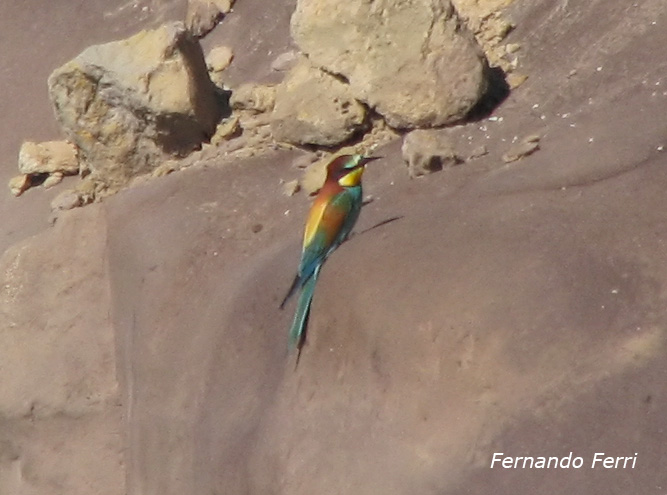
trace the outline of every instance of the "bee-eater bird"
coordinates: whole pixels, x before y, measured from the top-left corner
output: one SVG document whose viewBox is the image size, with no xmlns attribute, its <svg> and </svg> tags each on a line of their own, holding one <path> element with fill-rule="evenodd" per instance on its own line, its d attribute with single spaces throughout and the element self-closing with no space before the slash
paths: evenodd
<svg viewBox="0 0 667 495">
<path fill-rule="evenodd" d="M 304 332 L 316 282 L 323 264 L 329 255 L 348 237 L 358 218 L 362 204 L 362 190 L 361 179 L 367 163 L 381 157 L 366 157 L 359 154 L 338 156 L 328 164 L 326 180 L 316 197 L 310 210 L 305 227 L 301 259 L 295 279 L 280 306 L 281 310 L 289 298 L 299 289 L 301 290 L 293 322 L 289 334 L 289 350 L 296 348 L 300 352 L 305 336 Z"/>
</svg>

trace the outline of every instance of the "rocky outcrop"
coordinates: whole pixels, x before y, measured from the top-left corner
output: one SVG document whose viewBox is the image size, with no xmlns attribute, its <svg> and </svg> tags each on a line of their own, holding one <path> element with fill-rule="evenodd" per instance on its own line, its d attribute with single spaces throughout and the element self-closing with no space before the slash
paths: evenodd
<svg viewBox="0 0 667 495">
<path fill-rule="evenodd" d="M 487 87 L 484 57 L 474 38 L 461 24 L 454 9 L 449 1 L 435 0 L 415 0 L 408 2 L 385 0 L 370 2 L 359 0 L 340 2 L 336 0 L 300 0 L 290 23 L 292 36 L 300 48 L 314 64 L 348 81 L 353 96 L 373 108 L 384 117 L 391 126 L 398 128 L 410 128 L 439 126 L 463 119 L 483 95 Z"/>
<path fill-rule="evenodd" d="M 364 126 L 367 111 L 353 96 L 348 85 L 329 74 L 311 66 L 307 60 L 302 59 L 289 73 L 285 79 L 277 88 L 275 106 L 272 118 L 272 132 L 276 140 L 302 145 L 312 144 L 326 146 L 337 145 L 349 139 Z"/>
<path fill-rule="evenodd" d="M 200 146 L 214 131 L 223 110 L 214 85 L 209 79 L 200 45 L 188 33 L 182 24 L 176 23 L 151 31 L 143 31 L 128 39 L 90 47 L 73 60 L 54 71 L 48 81 L 50 96 L 58 119 L 69 139 L 78 149 L 82 166 L 90 170 L 96 179 L 112 188 L 126 183 L 133 176 L 150 171 L 169 155 L 183 156 Z"/>
</svg>

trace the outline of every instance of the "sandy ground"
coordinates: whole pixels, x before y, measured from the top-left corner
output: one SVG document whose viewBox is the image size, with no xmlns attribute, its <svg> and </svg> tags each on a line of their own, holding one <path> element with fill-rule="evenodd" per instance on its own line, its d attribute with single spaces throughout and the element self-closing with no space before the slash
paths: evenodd
<svg viewBox="0 0 667 495">
<path fill-rule="evenodd" d="M 531 76 L 488 118 L 448 131 L 461 147 L 487 146 L 488 155 L 419 180 L 408 180 L 397 141 L 377 151 L 387 159 L 369 165 L 364 185 L 375 200 L 363 209 L 356 235 L 327 262 L 316 292 L 306 346 L 297 370 L 285 347 L 291 312 L 277 309 L 295 269 L 306 198 L 281 196 L 279 181 L 297 177 L 290 152 L 224 165 L 213 161 L 121 193 L 100 204 L 63 214 L 52 228 L 47 225 L 48 203 L 54 193 L 35 190 L 18 199 L 2 194 L 2 313 L 6 322 L 0 337 L 6 356 L 0 364 L 0 493 L 220 493 L 303 494 L 662 493 L 666 489 L 665 356 L 666 207 L 667 85 L 667 11 L 660 0 L 631 3 L 620 0 L 517 0 L 508 13 L 517 25 L 509 41 L 521 44 L 521 71 Z M 121 36 L 181 11 L 177 4 L 146 4 L 146 18 L 126 10 L 109 17 L 109 2 L 68 2 L 58 7 L 35 1 L 21 7 L 3 6 L 0 18 L 12 49 L 3 51 L 2 178 L 11 177 L 20 140 L 58 137 L 44 89 L 48 72 L 93 42 Z M 258 0 L 240 0 L 236 9 L 206 43 L 227 39 L 235 43 L 234 79 L 270 80 L 269 62 L 288 46 L 289 2 L 278 2 L 268 16 Z M 578 456 L 584 460 L 580 469 L 490 469 L 496 452 L 509 456 Z M 518 162 L 506 164 L 500 159 L 514 139 L 539 134 L 541 150 Z M 596 452 L 637 458 L 635 469 L 590 467 Z M 394 216 L 394 222 L 366 230 Z"/>
</svg>

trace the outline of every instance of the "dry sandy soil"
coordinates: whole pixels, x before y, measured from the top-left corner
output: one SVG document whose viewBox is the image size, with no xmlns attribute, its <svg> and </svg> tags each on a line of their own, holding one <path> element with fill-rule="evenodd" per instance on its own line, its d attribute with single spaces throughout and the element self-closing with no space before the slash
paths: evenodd
<svg viewBox="0 0 667 495">
<path fill-rule="evenodd" d="M 517 26 L 508 41 L 521 44 L 521 71 L 531 76 L 496 109 L 493 116 L 450 131 L 458 144 L 472 148 L 485 144 L 488 155 L 418 180 L 408 180 L 397 141 L 377 151 L 386 158 L 368 167 L 365 188 L 376 199 L 363 209 L 356 236 L 327 261 L 315 295 L 307 342 L 297 369 L 285 346 L 291 313 L 277 308 L 297 264 L 301 226 L 308 204 L 306 197 L 282 197 L 278 181 L 298 176 L 287 151 L 223 166 L 212 161 L 123 192 L 101 203 L 61 214 L 54 226 L 48 225 L 48 202 L 58 191 L 31 190 L 19 199 L 0 195 L 2 292 L 0 299 L 0 494 L 489 494 L 594 494 L 665 493 L 667 489 L 667 348 L 667 254 L 667 150 L 667 10 L 663 0 L 516 0 L 507 13 Z M 14 176 L 17 150 L 22 140 L 59 138 L 45 92 L 47 74 L 90 44 L 116 38 L 184 14 L 179 2 L 30 1 L 1 3 L 1 180 Z M 237 8 L 204 44 L 230 43 L 237 54 L 229 76 L 238 80 L 270 80 L 270 61 L 289 46 L 288 25 L 292 1 L 239 0 Z M 489 468 L 497 452 L 510 456 L 580 456 L 582 468 L 516 469 Z M 541 135 L 539 152 L 507 165 L 501 159 L 515 137 Z M 590 468 L 595 453 L 636 457 L 635 468 Z M 392 216 L 399 220 L 367 230 Z"/>
</svg>

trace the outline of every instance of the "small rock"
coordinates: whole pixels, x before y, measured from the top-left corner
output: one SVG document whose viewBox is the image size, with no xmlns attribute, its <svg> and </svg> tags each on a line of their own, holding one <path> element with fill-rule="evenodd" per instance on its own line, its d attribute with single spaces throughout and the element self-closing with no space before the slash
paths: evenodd
<svg viewBox="0 0 667 495">
<path fill-rule="evenodd" d="M 509 43 L 505 45 L 505 52 L 508 54 L 512 54 L 520 50 L 522 46 L 518 43 Z"/>
<path fill-rule="evenodd" d="M 66 190 L 59 194 L 52 200 L 51 205 L 51 209 L 55 211 L 62 210 L 69 210 L 83 205 L 82 199 L 79 193 L 75 190 Z"/>
<path fill-rule="evenodd" d="M 270 85 L 265 85 L 250 83 L 240 85 L 237 89 L 232 91 L 230 102 L 233 109 L 246 110 L 250 110 L 258 113 L 269 112 L 273 110 L 275 99 L 275 88 Z"/>
<path fill-rule="evenodd" d="M 232 49 L 226 46 L 217 46 L 210 51 L 206 58 L 206 61 L 209 72 L 222 72 L 230 65 L 233 58 L 233 53 Z"/>
<path fill-rule="evenodd" d="M 23 143 L 19 152 L 18 168 L 21 173 L 26 174 L 37 174 L 58 172 L 69 175 L 77 174 L 79 171 L 79 166 L 76 148 L 70 143 L 66 141 L 52 141 L 37 143 L 28 141 Z"/>
<path fill-rule="evenodd" d="M 251 228 L 251 231 L 256 234 L 257 233 L 261 232 L 263 229 L 263 225 L 259 223 L 255 223 Z"/>
<path fill-rule="evenodd" d="M 289 70 L 296 65 L 299 57 L 297 51 L 289 51 L 283 53 L 275 58 L 271 64 L 271 68 L 273 71 L 282 72 Z"/>
<path fill-rule="evenodd" d="M 290 197 L 297 193 L 300 189 L 299 181 L 297 180 L 293 180 L 285 183 L 283 185 L 282 191 L 284 195 Z"/>
<path fill-rule="evenodd" d="M 17 197 L 21 195 L 26 190 L 31 187 L 31 180 L 30 175 L 26 174 L 21 174 L 10 179 L 8 184 L 11 194 Z"/>
<path fill-rule="evenodd" d="M 510 89 L 515 89 L 524 83 L 528 79 L 527 75 L 515 72 L 511 72 L 513 73 L 508 74 L 506 80 L 507 78 L 507 83 Z"/>
<path fill-rule="evenodd" d="M 62 182 L 64 176 L 62 172 L 54 172 L 47 177 L 42 184 L 42 186 L 46 189 L 53 187 L 61 182 Z"/>
<path fill-rule="evenodd" d="M 462 161 L 457 155 L 448 137 L 441 132 L 428 130 L 415 130 L 405 135 L 401 149 L 403 158 L 408 164 L 409 176 L 413 178 L 437 171 L 456 165 Z"/>
<path fill-rule="evenodd" d="M 469 157 L 469 159 L 473 159 L 478 158 L 487 154 L 488 154 L 488 150 L 485 145 L 481 145 L 472 150 L 472 151 Z"/>
<path fill-rule="evenodd" d="M 503 161 L 507 163 L 513 162 L 530 155 L 540 148 L 540 135 L 530 135 L 511 147 L 502 157 Z"/>
<path fill-rule="evenodd" d="M 480 25 L 476 33 L 488 44 L 496 44 L 502 41 L 514 27 L 512 23 L 501 16 L 500 12 L 492 12 L 491 14 L 480 19 Z"/>
<path fill-rule="evenodd" d="M 188 0 L 185 22 L 186 27 L 193 37 L 198 38 L 206 36 L 209 32 L 213 30 L 226 13 L 230 12 L 232 0 Z"/>
<path fill-rule="evenodd" d="M 239 135 L 240 132 L 239 117 L 234 115 L 221 122 L 216 128 L 216 130 L 210 141 L 212 145 L 219 146 L 223 142 Z"/>
</svg>

